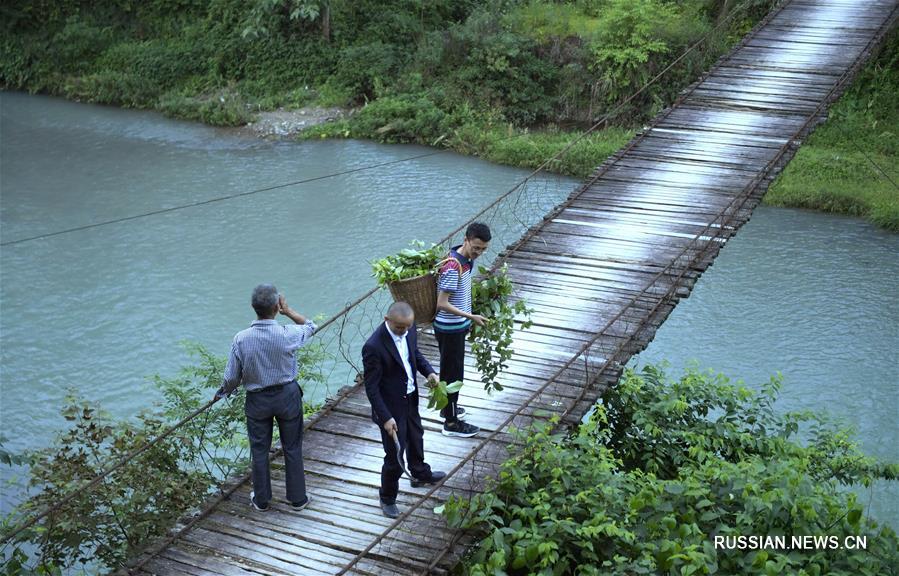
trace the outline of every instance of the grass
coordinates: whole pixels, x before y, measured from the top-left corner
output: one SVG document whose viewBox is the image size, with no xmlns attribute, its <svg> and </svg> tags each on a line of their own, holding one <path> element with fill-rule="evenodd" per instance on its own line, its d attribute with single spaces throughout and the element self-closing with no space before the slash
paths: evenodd
<svg viewBox="0 0 899 576">
<path fill-rule="evenodd" d="M 447 126 L 441 134 L 421 134 L 413 140 L 424 145 L 441 146 L 466 155 L 477 156 L 495 163 L 517 167 L 535 169 L 568 146 L 582 134 L 580 130 L 573 131 L 556 128 L 533 130 L 514 127 L 510 124 L 497 124 L 486 120 L 468 122 L 457 127 Z M 549 172 L 582 178 L 588 176 L 610 155 L 626 144 L 634 136 L 634 130 L 616 127 L 596 131 L 578 141 L 559 158 L 544 168 Z M 308 128 L 297 138 L 305 140 L 327 138 L 353 138 L 370 139 L 383 142 L 391 142 L 390 134 L 395 130 L 384 130 L 393 126 L 395 122 L 387 122 L 382 124 L 359 121 L 360 113 L 350 118 Z"/>
<path fill-rule="evenodd" d="M 768 205 L 811 209 L 862 217 L 891 232 L 899 232 L 899 102 L 899 33 L 894 29 L 878 56 L 869 63 L 849 89 L 830 111 L 829 119 L 811 135 L 767 193 L 764 200 Z"/>
<path fill-rule="evenodd" d="M 581 133 L 557 129 L 530 131 L 496 128 L 484 130 L 472 125 L 467 125 L 456 131 L 449 145 L 460 152 L 479 156 L 492 162 L 525 168 L 536 168 L 568 146 Z M 586 177 L 610 155 L 626 144 L 634 135 L 634 130 L 614 127 L 594 132 L 578 141 L 559 158 L 545 167 L 548 171 L 582 178 Z"/>
</svg>

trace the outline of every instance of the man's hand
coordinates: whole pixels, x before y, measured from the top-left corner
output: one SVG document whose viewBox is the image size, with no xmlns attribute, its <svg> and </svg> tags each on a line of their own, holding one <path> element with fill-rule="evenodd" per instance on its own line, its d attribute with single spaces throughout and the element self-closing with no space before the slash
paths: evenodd
<svg viewBox="0 0 899 576">
<path fill-rule="evenodd" d="M 482 315 L 472 314 L 471 319 L 476 325 L 480 326 L 484 326 L 486 323 L 488 319 Z"/>
<path fill-rule="evenodd" d="M 439 383 L 439 379 L 436 373 L 432 373 L 427 376 L 427 385 L 429 388 L 433 388 L 437 386 Z"/>
<path fill-rule="evenodd" d="M 386 432 L 393 435 L 397 434 L 398 430 L 397 424 L 394 418 L 392 418 L 385 422 L 383 426 Z"/>
<path fill-rule="evenodd" d="M 213 400 L 215 401 L 222 400 L 220 399 L 225 398 L 230 395 L 226 393 L 223 388 L 220 387 L 215 393 L 214 396 Z"/>
<path fill-rule="evenodd" d="M 279 312 L 284 315 L 288 317 L 296 323 L 301 325 L 306 323 L 306 319 L 304 316 L 290 308 L 286 301 L 285 297 L 283 295 L 279 295 Z"/>
</svg>

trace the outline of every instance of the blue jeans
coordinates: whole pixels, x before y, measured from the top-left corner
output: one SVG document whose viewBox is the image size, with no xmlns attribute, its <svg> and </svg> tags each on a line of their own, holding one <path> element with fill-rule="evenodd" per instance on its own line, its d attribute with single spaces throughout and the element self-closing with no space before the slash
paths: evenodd
<svg viewBox="0 0 899 576">
<path fill-rule="evenodd" d="M 302 451 L 303 420 L 302 392 L 297 382 L 291 382 L 279 389 L 246 393 L 245 410 L 252 462 L 252 483 L 257 505 L 264 506 L 272 499 L 269 456 L 273 433 L 273 421 L 277 420 L 285 462 L 286 484 L 286 497 L 289 502 L 303 502 L 306 498 L 306 492 Z"/>
</svg>

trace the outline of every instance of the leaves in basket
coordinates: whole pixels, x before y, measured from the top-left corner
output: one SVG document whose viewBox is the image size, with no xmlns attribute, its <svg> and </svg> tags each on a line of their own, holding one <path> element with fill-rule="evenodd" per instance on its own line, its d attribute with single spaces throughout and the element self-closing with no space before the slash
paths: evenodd
<svg viewBox="0 0 899 576">
<path fill-rule="evenodd" d="M 373 275 L 380 286 L 386 286 L 387 284 L 424 275 L 435 271 L 439 263 L 445 254 L 446 250 L 442 245 L 432 244 L 429 248 L 425 248 L 425 243 L 416 239 L 411 243 L 413 247 L 404 249 L 398 253 L 376 260 L 372 263 Z"/>
</svg>

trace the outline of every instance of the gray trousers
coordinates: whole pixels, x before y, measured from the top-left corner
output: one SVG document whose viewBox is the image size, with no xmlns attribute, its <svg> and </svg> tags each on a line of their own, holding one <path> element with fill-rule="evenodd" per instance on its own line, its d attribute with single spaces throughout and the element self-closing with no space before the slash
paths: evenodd
<svg viewBox="0 0 899 576">
<path fill-rule="evenodd" d="M 303 414 L 302 403 L 302 391 L 296 382 L 285 385 L 281 389 L 246 393 L 245 410 L 252 462 L 252 480 L 256 504 L 264 506 L 272 499 L 269 456 L 273 433 L 273 420 L 277 420 L 284 457 L 286 477 L 286 497 L 289 502 L 297 503 L 306 500 L 306 492 L 302 451 Z"/>
</svg>

